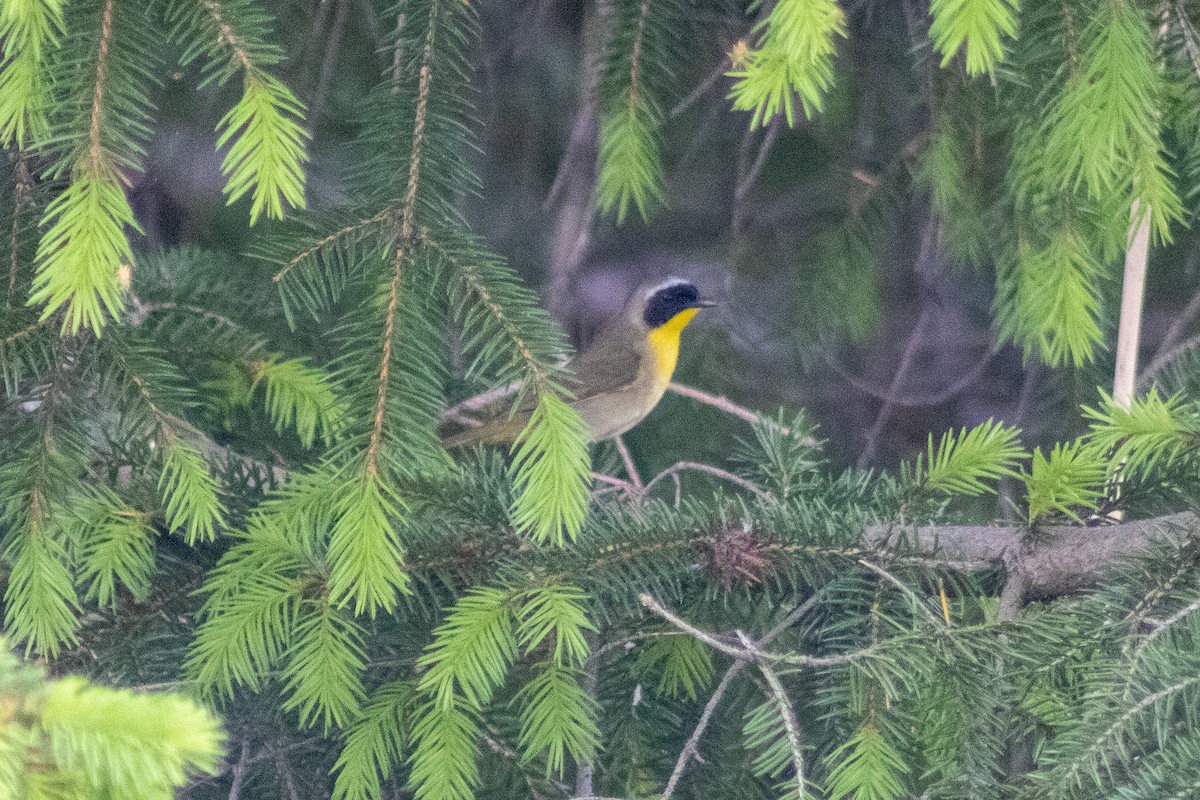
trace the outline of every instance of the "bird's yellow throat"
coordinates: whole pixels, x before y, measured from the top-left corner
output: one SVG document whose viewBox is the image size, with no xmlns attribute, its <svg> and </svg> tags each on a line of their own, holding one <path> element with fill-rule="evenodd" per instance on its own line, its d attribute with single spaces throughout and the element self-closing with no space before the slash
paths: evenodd
<svg viewBox="0 0 1200 800">
<path fill-rule="evenodd" d="M 679 312 L 664 324 L 650 331 L 648 338 L 649 349 L 655 360 L 655 376 L 664 391 L 673 374 L 677 360 L 681 332 L 697 313 L 698 309 L 690 308 Z"/>
</svg>

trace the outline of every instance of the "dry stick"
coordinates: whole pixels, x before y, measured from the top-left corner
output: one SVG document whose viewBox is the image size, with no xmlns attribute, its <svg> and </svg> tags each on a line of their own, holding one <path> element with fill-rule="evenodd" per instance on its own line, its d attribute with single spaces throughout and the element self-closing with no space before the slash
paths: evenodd
<svg viewBox="0 0 1200 800">
<path fill-rule="evenodd" d="M 1129 409 L 1135 390 L 1137 354 L 1139 344 L 1142 310 L 1148 258 L 1151 209 L 1147 206 L 1143 212 L 1140 201 L 1135 200 L 1131 209 L 1131 219 L 1125 263 L 1113 389 L 1113 401 L 1119 407 Z"/>
<path fill-rule="evenodd" d="M 749 481 L 725 470 L 709 465 L 697 462 L 681 461 L 659 473 L 645 485 L 643 493 L 648 494 L 657 483 L 663 478 L 674 475 L 683 470 L 690 470 L 705 473 L 737 485 L 755 494 L 761 498 L 769 498 L 770 494 Z"/>
<path fill-rule="evenodd" d="M 721 680 L 708 701 L 696 726 L 681 752 L 660 800 L 670 800 L 679 782 L 691 761 L 697 755 L 699 742 L 711 720 L 713 714 L 733 680 L 747 665 L 747 661 L 735 660 Z M 766 646 L 779 635 L 798 621 L 824 597 L 826 590 L 822 588 L 809 597 L 755 643 L 756 647 Z"/>
<path fill-rule="evenodd" d="M 777 712 L 784 722 L 785 731 L 795 772 L 794 779 L 797 783 L 797 799 L 801 800 L 806 794 L 802 745 L 800 738 L 800 727 L 792 704 L 777 674 L 767 665 L 758 660 L 757 665 L 770 690 L 769 694 L 774 700 L 777 707 Z M 739 638 L 747 647 L 753 644 L 743 632 L 737 631 Z"/>
<path fill-rule="evenodd" d="M 1149 246 L 1151 209 L 1148 205 L 1143 209 L 1139 200 L 1134 200 L 1131 209 L 1131 218 L 1125 262 L 1113 388 L 1113 402 L 1118 408 L 1129 409 L 1136 389 L 1137 362 Z M 1120 464 L 1110 491 L 1110 496 L 1116 500 L 1120 495 Z M 1118 509 L 1109 515 L 1119 522 L 1124 514 Z"/>
<path fill-rule="evenodd" d="M 328 39 L 317 86 L 312 104 L 312 111 L 309 118 L 314 124 L 317 117 L 322 113 L 324 104 L 327 96 L 349 10 L 350 0 L 337 0 L 337 9 Z"/>
<path fill-rule="evenodd" d="M 874 423 L 867 435 L 867 440 L 856 466 L 861 469 L 869 465 L 875 456 L 883 429 L 889 419 L 896 404 L 895 398 L 900 387 L 906 378 L 915 358 L 917 348 L 921 340 L 930 316 L 930 304 L 926 303 L 923 308 L 913 329 L 889 388 L 886 399 L 878 414 Z"/>
<path fill-rule="evenodd" d="M 633 485 L 639 491 L 643 489 L 643 484 L 631 454 L 620 435 L 613 438 L 613 441 L 624 463 L 625 468 L 630 481 Z"/>
<path fill-rule="evenodd" d="M 885 401 L 890 400 L 896 406 L 914 408 L 936 406 L 947 402 L 972 385 L 980 377 L 997 353 L 988 349 L 981 360 L 958 380 L 938 393 L 923 396 L 891 397 L 884 391 L 871 386 L 852 374 L 832 357 L 831 353 L 826 355 L 826 364 L 854 389 L 875 399 Z"/>
</svg>

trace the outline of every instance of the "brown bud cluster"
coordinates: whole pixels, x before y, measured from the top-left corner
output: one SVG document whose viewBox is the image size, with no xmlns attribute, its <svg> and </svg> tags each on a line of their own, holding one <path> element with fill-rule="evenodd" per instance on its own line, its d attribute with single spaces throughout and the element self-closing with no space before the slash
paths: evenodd
<svg viewBox="0 0 1200 800">
<path fill-rule="evenodd" d="M 740 583 L 759 584 L 770 571 L 772 545 L 759 540 L 752 531 L 740 528 L 722 528 L 709 536 L 697 538 L 695 546 L 705 560 L 703 566 L 709 575 L 719 580 L 727 587 Z"/>
</svg>

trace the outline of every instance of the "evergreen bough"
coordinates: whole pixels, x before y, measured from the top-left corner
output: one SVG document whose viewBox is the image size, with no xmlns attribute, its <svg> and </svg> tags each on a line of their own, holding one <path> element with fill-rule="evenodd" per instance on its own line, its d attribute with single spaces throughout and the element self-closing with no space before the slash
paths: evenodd
<svg viewBox="0 0 1200 800">
<path fill-rule="evenodd" d="M 250 0 L 91 1 L 15 0 L 0 5 L 0 139 L 11 154 L 1 212 L 9 276 L 0 323 L 0 502 L 6 635 L 19 650 L 136 685 L 177 680 L 223 712 L 230 736 L 247 744 L 228 772 L 295 794 L 293 751 L 331 778 L 305 792 L 366 800 L 402 784 L 420 798 L 599 796 L 968 797 L 1186 796 L 1197 787 L 1199 561 L 1190 531 L 1161 536 L 1091 592 L 1013 614 L 1006 592 L 1021 566 L 959 560 L 919 535 L 928 524 L 950 525 L 965 499 L 990 494 L 1001 479 L 1024 489 L 1014 513 L 1028 542 L 1064 523 L 1180 502 L 1200 456 L 1200 414 L 1191 395 L 1150 392 L 1124 409 L 1105 396 L 1085 409 L 1087 434 L 1031 453 L 1015 428 L 993 421 L 938 437 L 893 476 L 852 470 L 830 476 L 804 419 L 758 422 L 716 490 L 691 486 L 678 501 L 629 482 L 620 494 L 592 493 L 586 436 L 562 389 L 563 338 L 511 271 L 464 223 L 461 197 L 480 185 L 471 168 L 473 52 L 480 34 L 474 6 L 454 0 L 412 0 L 390 10 L 389 69 L 364 99 L 346 206 L 305 212 L 306 108 L 285 85 L 267 8 Z M 1143 214 L 1160 243 L 1168 242 L 1196 191 L 1196 39 L 1186 3 L 1085 0 L 1020 6 L 1008 0 L 934 0 L 916 56 L 933 60 L 930 127 L 835 224 L 813 252 L 850 261 L 819 281 L 870 310 L 881 224 L 902 192 L 926 189 L 956 254 L 995 270 L 997 331 L 1050 365 L 1089 363 L 1103 337 L 1102 284 Z M 216 773 L 221 740 L 213 716 L 186 700 L 44 678 L 7 656 L 0 665 L 0 785 L 20 797 L 165 796 L 196 772 Z M 218 254 L 188 248 L 134 255 L 135 217 L 124 188 L 143 163 L 160 73 L 171 58 L 203 87 L 240 81 L 241 95 L 214 126 L 230 203 L 246 197 L 249 224 L 295 212 L 252 245 L 273 276 L 260 282 Z M 668 199 L 664 150 L 688 43 L 703 35 L 686 4 L 646 0 L 613 4 L 600 79 L 598 207 L 647 218 Z M 754 128 L 816 118 L 839 79 L 838 47 L 857 30 L 848 9 L 830 0 L 782 0 L 729 16 L 743 34 L 727 64 L 731 105 Z M 469 387 L 508 386 L 537 409 L 507 462 L 493 453 L 451 462 L 436 439 L 455 354 Z M 305 325 L 334 337 L 340 355 L 324 361 L 305 349 Z M 272 780 L 249 743 L 269 740 Z M 141 648 L 136 665 L 119 667 L 121 647 Z M 980 153 L 1001 152 L 1002 175 Z"/>
</svg>

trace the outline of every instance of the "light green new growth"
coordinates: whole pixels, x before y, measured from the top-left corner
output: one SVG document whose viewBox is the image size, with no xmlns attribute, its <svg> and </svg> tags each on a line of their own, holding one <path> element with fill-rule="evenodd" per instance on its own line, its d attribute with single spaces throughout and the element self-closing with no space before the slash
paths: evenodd
<svg viewBox="0 0 1200 800">
<path fill-rule="evenodd" d="M 340 607 L 352 606 L 355 615 L 367 614 L 373 618 L 379 610 L 390 611 L 395 607 L 398 593 L 407 591 L 408 580 L 403 570 L 403 551 L 396 528 L 399 517 L 406 507 L 380 474 L 367 470 L 360 470 L 350 476 L 339 489 L 333 510 L 336 520 L 329 534 L 329 589 L 333 602 Z"/>
<path fill-rule="evenodd" d="M 252 199 L 250 217 L 252 225 L 264 211 L 271 219 L 282 219 L 285 205 L 304 209 L 305 172 L 307 132 L 301 123 L 304 107 L 282 82 L 263 72 L 247 71 L 242 99 L 219 121 L 217 148 L 229 146 L 222 165 L 222 172 L 227 178 L 225 189 L 230 205 L 250 192 Z"/>
<path fill-rule="evenodd" d="M 114 171 L 102 161 L 84 163 L 78 168 L 71 183 L 48 207 L 40 225 L 48 227 L 38 246 L 38 265 L 29 304 L 44 304 L 42 319 L 46 318 L 65 306 L 61 328 L 63 332 L 73 334 L 85 328 L 100 334 L 108 315 L 115 317 L 122 311 L 124 290 L 119 275 L 120 269 L 132 263 L 132 253 L 125 227 L 139 230 L 121 184 Z"/>
<path fill-rule="evenodd" d="M 598 702 L 580 688 L 577 669 L 570 669 L 550 663 L 535 666 L 537 673 L 513 698 L 521 708 L 519 746 L 524 752 L 523 760 L 527 762 L 544 753 L 546 760 L 545 775 L 563 777 L 569 757 L 572 763 L 589 763 L 600 744 L 601 738 L 596 722 Z"/>
<path fill-rule="evenodd" d="M 965 64 L 968 75 L 991 74 L 1004 55 L 1004 40 L 1016 38 L 1019 0 L 933 0 L 930 9 L 931 16 L 930 35 L 936 48 L 942 55 L 941 67 L 945 68 L 961 50 L 965 50 Z"/>
<path fill-rule="evenodd" d="M 1155 59 L 1154 35 L 1148 16 L 1134 3 L 1122 0 L 1100 3 L 1081 35 L 1085 48 L 1076 74 L 1071 75 L 1057 105 L 1049 111 L 1042 132 L 1046 174 L 1056 176 L 1061 191 L 1083 189 L 1090 198 L 1100 198 L 1115 192 L 1131 192 L 1151 217 L 1152 229 L 1159 242 L 1170 241 L 1170 225 L 1183 219 L 1182 203 L 1170 179 L 1173 173 L 1164 159 L 1159 110 L 1165 96 L 1162 72 Z"/>
<path fill-rule="evenodd" d="M 104 487 L 93 487 L 90 493 L 79 501 L 74 510 L 83 529 L 76 534 L 83 543 L 79 556 L 79 580 L 86 588 L 85 600 L 116 609 L 119 589 L 126 589 L 139 603 L 148 597 L 151 586 L 151 578 L 155 568 L 155 532 L 149 515 L 131 508 L 114 492 Z"/>
<path fill-rule="evenodd" d="M 618 225 L 624 221 L 631 205 L 635 207 L 644 222 L 649 220 L 650 210 L 663 202 L 664 181 L 659 138 L 656 130 L 659 124 L 643 97 L 629 98 L 622 107 L 605 117 L 599 137 L 600 156 L 596 190 L 598 207 L 603 214 L 611 213 L 615 208 Z"/>
<path fill-rule="evenodd" d="M 891 800 L 905 796 L 904 782 L 911 769 L 901 755 L 886 738 L 877 726 L 868 723 L 856 731 L 850 739 L 827 757 L 831 769 L 827 790 L 829 797 L 850 798 L 857 800 Z"/>
<path fill-rule="evenodd" d="M 548 541 L 561 547 L 566 540 L 574 541 L 583 525 L 590 497 L 590 464 L 586 426 L 572 407 L 554 393 L 548 391 L 541 394 L 529 423 L 513 445 L 511 473 L 515 496 L 512 508 L 512 522 L 517 530 L 529 534 L 537 543 Z"/>
<path fill-rule="evenodd" d="M 941 492 L 949 494 L 979 495 L 995 490 L 983 482 L 996 480 L 1004 476 L 1016 477 L 1018 463 L 1026 455 L 1018 443 L 1019 429 L 989 420 L 972 429 L 963 428 L 957 435 L 952 431 L 945 432 L 936 447 L 931 433 L 926 453 L 918 456 L 913 471 L 915 485 L 923 492 Z"/>
<path fill-rule="evenodd" d="M 345 743 L 334 767 L 337 774 L 331 800 L 368 800 L 382 796 L 382 781 L 390 777 L 394 766 L 403 763 L 411 734 L 411 721 L 414 711 L 413 705 L 417 695 L 411 683 L 400 681 L 385 684 L 376 689 L 363 707 L 360 715 L 349 728 L 345 736 Z"/>
<path fill-rule="evenodd" d="M 28 149 L 48 133 L 47 110 L 50 101 L 45 80 L 45 53 L 56 46 L 63 31 L 62 0 L 8 0 L 0 5 L 0 143 L 6 148 Z"/>
<path fill-rule="evenodd" d="M 518 644 L 514 629 L 514 607 L 517 601 L 512 592 L 492 587 L 477 587 L 462 596 L 442 624 L 434 633 L 435 639 L 418 662 L 419 666 L 427 668 L 418 685 L 418 690 L 431 697 L 439 708 L 450 710 L 459 702 L 478 709 L 490 702 L 494 689 L 503 682 L 508 667 L 516 657 Z"/>
<path fill-rule="evenodd" d="M 10 567 L 5 595 L 5 632 L 16 640 L 24 642 L 26 654 L 35 652 L 57 658 L 61 645 L 76 645 L 79 605 L 71 573 L 67 566 L 67 552 L 64 534 L 55 525 L 58 515 L 43 507 L 40 514 L 36 513 L 19 535 L 13 537 L 4 555 Z M 33 499 L 45 503 L 46 497 Z"/>
<path fill-rule="evenodd" d="M 302 123 L 305 109 L 288 87 L 266 70 L 283 59 L 280 49 L 268 40 L 274 21 L 254 0 L 172 0 L 168 13 L 171 38 L 184 46 L 181 63 L 201 62 L 206 76 L 202 85 L 213 81 L 221 86 L 240 73 L 243 79 L 243 93 L 237 104 L 219 121 L 217 148 L 228 147 L 221 169 L 227 180 L 224 190 L 231 204 L 249 193 L 252 199 L 250 214 L 251 225 L 265 212 L 269 218 L 282 219 L 286 206 L 304 209 L 306 146 L 309 135 Z"/>
<path fill-rule="evenodd" d="M 419 797 L 462 799 L 473 797 L 472 788 L 478 780 L 474 741 L 480 736 L 474 715 L 483 712 L 518 657 L 544 652 L 551 645 L 551 658 L 534 666 L 535 674 L 513 701 L 521 704 L 521 730 L 519 741 L 525 762 L 545 753 L 547 775 L 564 773 L 567 755 L 577 760 L 589 758 L 598 745 L 597 704 L 578 684 L 578 675 L 590 652 L 584 632 L 596 630 L 584 612 L 585 595 L 573 587 L 551 583 L 522 591 L 492 587 L 474 587 L 461 597 L 434 634 L 435 638 L 417 664 L 427 669 L 416 688 L 431 700 L 420 712 L 413 736 L 416 745 L 410 760 L 413 765 L 411 779 Z"/>
<path fill-rule="evenodd" d="M 1102 392 L 1102 402 L 1096 407 L 1083 406 L 1082 411 L 1085 418 L 1091 420 L 1089 441 L 1101 451 L 1107 453 L 1110 472 L 1120 470 L 1133 474 L 1144 474 L 1159 464 L 1167 468 L 1182 457 L 1191 455 L 1200 449 L 1200 430 L 1195 409 L 1179 394 L 1163 399 L 1153 387 L 1144 397 L 1134 399 L 1127 409 L 1116 405 L 1108 394 Z"/>
<path fill-rule="evenodd" d="M 764 126 L 781 111 L 790 127 L 795 124 L 795 97 L 799 98 L 804 117 L 811 118 L 822 109 L 824 95 L 833 82 L 833 58 L 836 48 L 836 37 L 847 35 L 845 16 L 835 0 L 780 0 L 756 29 L 760 35 L 757 49 L 750 50 L 728 75 L 737 79 L 730 93 L 734 109 L 752 112 L 751 127 Z"/>
<path fill-rule="evenodd" d="M 224 737 L 215 715 L 190 700 L 171 695 L 151 695 L 94 686 L 77 677 L 47 682 L 41 669 L 19 663 L 0 638 L 0 707 L 6 710 L 0 730 L 0 788 L 6 798 L 81 800 L 104 797 L 134 797 L 144 800 L 171 800 L 175 791 L 201 775 L 217 775 Z"/>
<path fill-rule="evenodd" d="M 1094 359 L 1095 348 L 1103 343 L 1097 282 L 1100 266 L 1087 241 L 1071 226 L 1065 225 L 1053 232 L 1051 239 L 1042 247 L 1036 248 L 1023 238 L 1019 243 L 1015 273 L 1007 283 L 1002 283 L 996 303 L 997 325 L 1001 335 L 1012 339 L 1028 350 L 1036 350 L 1045 364 L 1056 367 L 1066 364 L 1081 366 Z"/>
<path fill-rule="evenodd" d="M 361 678 L 366 662 L 364 646 L 364 631 L 350 615 L 334 607 L 327 597 L 302 603 L 291 633 L 292 644 L 283 657 L 282 683 L 288 696 L 282 707 L 286 711 L 297 711 L 300 726 L 307 727 L 321 721 L 323 731 L 327 736 L 333 728 L 344 729 L 357 715 L 364 697 Z"/>
<path fill-rule="evenodd" d="M 702 642 L 689 636 L 669 635 L 660 635 L 645 642 L 638 648 L 637 673 L 650 678 L 657 676 L 657 691 L 673 698 L 686 698 L 693 701 L 711 684 L 713 669 L 711 649 Z"/>
<path fill-rule="evenodd" d="M 1103 450 L 1088 446 L 1078 440 L 1072 443 L 1057 443 L 1051 451 L 1048 459 L 1038 447 L 1033 450 L 1029 472 L 1022 471 L 1022 478 L 1025 484 L 1027 499 L 1027 520 L 1032 525 L 1053 514 L 1065 516 L 1080 522 L 1079 511 L 1095 509 L 1098 500 L 1103 497 L 1108 461 Z"/>
<path fill-rule="evenodd" d="M 252 382 L 249 388 L 251 393 L 260 383 L 264 385 L 266 409 L 277 433 L 294 426 L 301 443 L 307 448 L 312 448 L 318 437 L 326 444 L 330 444 L 337 433 L 345 426 L 349 410 L 345 401 L 335 392 L 328 375 L 325 371 L 308 365 L 306 359 L 286 359 L 273 358 L 263 361 L 256 361 L 247 365 L 251 373 Z"/>
</svg>

